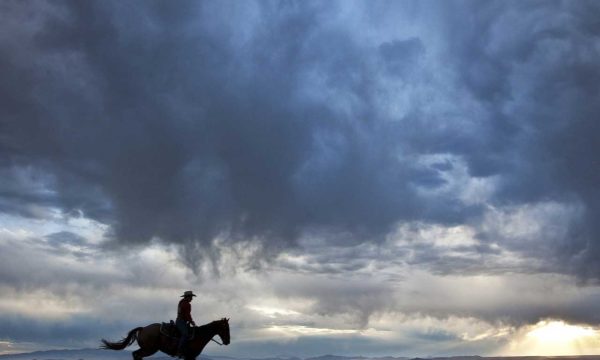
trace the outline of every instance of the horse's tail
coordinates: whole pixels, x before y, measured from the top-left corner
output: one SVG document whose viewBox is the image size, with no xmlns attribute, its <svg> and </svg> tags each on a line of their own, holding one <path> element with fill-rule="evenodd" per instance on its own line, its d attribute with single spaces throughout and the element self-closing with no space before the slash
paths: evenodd
<svg viewBox="0 0 600 360">
<path fill-rule="evenodd" d="M 118 342 L 110 342 L 104 339 L 101 340 L 103 344 L 101 347 L 103 349 L 122 350 L 136 341 L 138 336 L 138 332 L 144 328 L 142 327 L 138 327 L 131 330 L 125 338 Z"/>
</svg>

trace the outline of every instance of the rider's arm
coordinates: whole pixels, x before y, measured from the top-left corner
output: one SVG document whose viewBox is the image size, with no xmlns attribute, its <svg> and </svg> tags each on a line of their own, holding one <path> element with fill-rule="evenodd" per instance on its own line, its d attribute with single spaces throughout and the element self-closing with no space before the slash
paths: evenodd
<svg viewBox="0 0 600 360">
<path fill-rule="evenodd" d="M 182 309 L 182 315 L 184 319 L 193 325 L 195 325 L 195 323 L 192 318 L 191 313 L 191 306 L 188 302 L 184 302 L 180 305 L 182 306 L 181 311 Z"/>
</svg>

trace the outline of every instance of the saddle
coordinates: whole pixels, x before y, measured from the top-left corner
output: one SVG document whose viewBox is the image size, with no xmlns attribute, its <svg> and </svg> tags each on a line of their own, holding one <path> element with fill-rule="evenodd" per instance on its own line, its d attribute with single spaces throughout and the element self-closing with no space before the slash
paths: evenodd
<svg viewBox="0 0 600 360">
<path fill-rule="evenodd" d="M 181 335 L 177 328 L 174 321 L 172 320 L 171 319 L 169 323 L 162 322 L 160 328 L 160 333 L 170 338 L 178 339 L 182 336 Z M 190 330 L 189 334 L 190 334 L 189 340 L 193 339 L 195 335 L 195 328 L 191 326 Z"/>
</svg>

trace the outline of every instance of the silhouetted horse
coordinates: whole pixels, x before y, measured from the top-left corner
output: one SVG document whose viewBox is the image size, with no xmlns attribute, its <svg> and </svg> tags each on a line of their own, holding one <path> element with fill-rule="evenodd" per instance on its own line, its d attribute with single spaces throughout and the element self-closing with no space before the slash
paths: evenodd
<svg viewBox="0 0 600 360">
<path fill-rule="evenodd" d="M 161 324 L 156 323 L 143 327 L 138 327 L 131 330 L 125 338 L 118 342 L 112 342 L 102 339 L 103 349 L 121 350 L 132 344 L 137 340 L 140 349 L 136 350 L 132 354 L 134 360 L 141 360 L 145 357 L 150 356 L 159 351 L 161 351 L 171 356 L 175 356 L 177 349 L 177 340 L 164 334 L 160 330 Z M 207 344 L 214 336 L 219 335 L 224 345 L 230 344 L 230 336 L 228 319 L 224 318 L 198 327 L 193 327 L 194 335 L 192 339 L 188 341 L 184 356 L 185 360 L 193 360 L 199 355 Z"/>
</svg>

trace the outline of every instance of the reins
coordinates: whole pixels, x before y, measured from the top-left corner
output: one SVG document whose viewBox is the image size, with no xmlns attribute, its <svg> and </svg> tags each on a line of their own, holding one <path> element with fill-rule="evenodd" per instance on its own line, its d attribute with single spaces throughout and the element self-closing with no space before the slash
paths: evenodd
<svg viewBox="0 0 600 360">
<path fill-rule="evenodd" d="M 213 341 L 221 346 L 223 346 L 223 344 L 213 338 L 211 338 L 211 341 Z"/>
<path fill-rule="evenodd" d="M 213 338 L 209 339 L 212 341 L 216 343 L 221 346 L 225 345 L 224 344 L 214 339 L 214 335 L 215 337 L 218 333 L 220 335 L 217 330 L 217 334 L 213 335 Z M 214 321 L 213 323 L 215 323 Z"/>
</svg>

